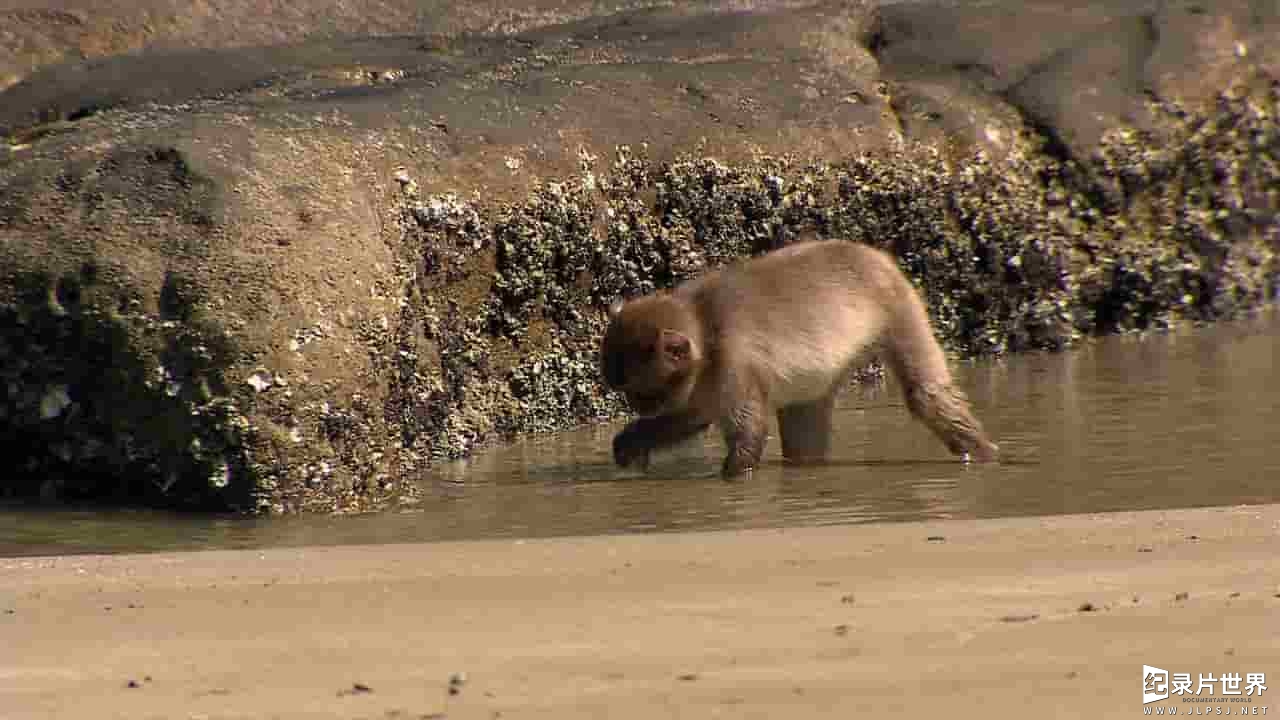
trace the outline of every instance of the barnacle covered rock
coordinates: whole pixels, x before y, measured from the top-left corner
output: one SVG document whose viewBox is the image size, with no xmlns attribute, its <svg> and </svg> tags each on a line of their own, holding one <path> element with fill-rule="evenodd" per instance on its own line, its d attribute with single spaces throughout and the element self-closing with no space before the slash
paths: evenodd
<svg viewBox="0 0 1280 720">
<path fill-rule="evenodd" d="M 544 16 L 513 17 L 497 5 L 476 5 L 462 24 L 496 33 L 325 39 L 250 48 L 210 48 L 148 52 L 59 65 L 0 57 L 0 429 L 7 438 L 0 495 L 266 512 L 367 510 L 413 494 L 423 467 L 523 433 L 548 432 L 621 414 L 623 406 L 599 384 L 596 351 L 610 301 L 669 287 L 704 271 L 818 233 L 888 248 L 926 296 L 943 344 L 961 356 L 1066 347 L 1084 336 L 1237 316 L 1275 299 L 1280 279 L 1280 97 L 1274 29 L 1280 10 L 1257 3 L 1004 3 L 793 3 L 736 11 L 709 1 L 604 12 L 599 4 L 566 0 Z M 387 16 L 419 17 L 420 4 L 391 1 Z M 11 32 L 30 36 L 30 13 Z"/>
</svg>

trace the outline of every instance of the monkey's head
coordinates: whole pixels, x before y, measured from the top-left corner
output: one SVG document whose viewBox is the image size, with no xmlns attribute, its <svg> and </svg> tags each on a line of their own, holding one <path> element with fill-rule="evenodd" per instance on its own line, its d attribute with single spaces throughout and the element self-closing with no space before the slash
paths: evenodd
<svg viewBox="0 0 1280 720">
<path fill-rule="evenodd" d="M 696 314 L 687 303 L 664 293 L 642 297 L 625 303 L 615 302 L 609 309 L 610 322 L 604 337 L 600 356 L 602 375 L 607 386 L 624 393 L 630 407 L 640 415 L 652 416 L 677 412 L 685 408 L 696 384 L 703 359 L 700 346 L 701 333 Z"/>
</svg>

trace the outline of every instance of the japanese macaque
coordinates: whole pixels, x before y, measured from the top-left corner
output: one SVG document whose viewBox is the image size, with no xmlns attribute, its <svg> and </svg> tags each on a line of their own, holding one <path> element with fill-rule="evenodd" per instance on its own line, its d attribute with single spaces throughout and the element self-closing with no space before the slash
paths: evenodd
<svg viewBox="0 0 1280 720">
<path fill-rule="evenodd" d="M 618 466 L 647 465 L 652 452 L 693 437 L 715 423 L 728 445 L 721 475 L 732 478 L 760 464 L 772 412 L 777 414 L 784 459 L 793 462 L 818 462 L 829 455 L 834 399 L 850 372 L 878 352 L 904 388 L 907 407 L 955 454 L 979 461 L 995 461 L 998 448 L 988 438 L 961 390 L 955 387 L 943 352 L 933 334 L 923 301 L 891 256 L 870 246 L 842 240 L 805 241 L 704 275 L 672 290 L 613 304 L 599 359 L 605 384 L 624 394 L 630 407 L 640 415 L 613 439 L 613 455 Z"/>
</svg>

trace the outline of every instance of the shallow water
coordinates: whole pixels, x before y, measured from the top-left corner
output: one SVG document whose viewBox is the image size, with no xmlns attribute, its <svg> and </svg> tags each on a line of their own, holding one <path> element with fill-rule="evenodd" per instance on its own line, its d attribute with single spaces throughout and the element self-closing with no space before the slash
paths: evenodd
<svg viewBox="0 0 1280 720">
<path fill-rule="evenodd" d="M 723 452 L 717 435 L 657 458 L 648 474 L 612 468 L 607 448 L 616 425 L 535 438 L 441 468 L 425 478 L 422 501 L 382 513 L 343 517 L 230 518 L 135 511 L 0 509 L 0 556 L 572 535 L 1031 515 L 1280 502 L 1280 456 L 1272 451 L 1280 426 L 1280 389 L 1273 363 L 1280 345 L 1280 318 L 1272 318 L 1143 338 L 1109 338 L 1067 353 L 1026 355 L 956 368 L 979 416 L 1002 447 L 1003 461 L 995 466 L 966 466 L 951 458 L 923 427 L 909 418 L 893 383 L 849 390 L 838 406 L 833 461 L 817 467 L 782 466 L 773 440 L 767 465 L 742 481 L 724 482 L 716 475 Z"/>
</svg>

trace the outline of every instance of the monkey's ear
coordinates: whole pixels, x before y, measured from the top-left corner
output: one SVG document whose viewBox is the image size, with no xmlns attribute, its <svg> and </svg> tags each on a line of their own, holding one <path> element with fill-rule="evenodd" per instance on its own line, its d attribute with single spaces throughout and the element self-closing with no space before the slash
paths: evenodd
<svg viewBox="0 0 1280 720">
<path fill-rule="evenodd" d="M 615 298 L 610 304 L 608 308 L 608 316 L 611 320 L 617 317 L 621 312 L 624 302 L 622 298 Z"/>
<path fill-rule="evenodd" d="M 661 333 L 659 347 L 664 356 L 674 363 L 682 363 L 687 362 L 691 354 L 692 348 L 691 338 L 676 331 L 664 329 Z"/>
</svg>

